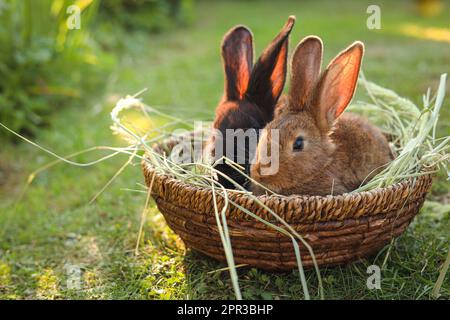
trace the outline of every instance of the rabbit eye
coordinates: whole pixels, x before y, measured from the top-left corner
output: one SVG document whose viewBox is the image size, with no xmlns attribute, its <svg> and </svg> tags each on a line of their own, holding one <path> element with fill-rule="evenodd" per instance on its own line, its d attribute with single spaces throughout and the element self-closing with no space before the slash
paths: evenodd
<svg viewBox="0 0 450 320">
<path fill-rule="evenodd" d="M 304 147 L 304 141 L 303 137 L 299 136 L 301 137 L 297 137 L 293 145 L 293 150 L 296 151 L 302 151 Z"/>
</svg>

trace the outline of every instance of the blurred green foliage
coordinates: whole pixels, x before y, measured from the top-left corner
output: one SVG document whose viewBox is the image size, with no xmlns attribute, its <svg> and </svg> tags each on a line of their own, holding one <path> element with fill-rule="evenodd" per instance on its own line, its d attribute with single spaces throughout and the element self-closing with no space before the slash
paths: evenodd
<svg viewBox="0 0 450 320">
<path fill-rule="evenodd" d="M 102 81 L 102 75 L 108 63 L 105 57 L 100 60 L 98 56 L 99 48 L 90 36 L 89 27 L 98 10 L 98 2 L 92 1 L 42 0 L 37 1 L 29 0 L 8 0 L 0 2 L 0 45 L 1 49 L 0 54 L 0 121 L 14 130 L 27 134 L 33 134 L 40 125 L 45 124 L 45 117 L 52 110 L 58 108 L 69 100 L 75 98 L 82 98 L 88 88 L 96 88 Z M 68 17 L 67 8 L 74 3 L 78 5 L 81 10 L 80 20 L 82 24 L 80 29 L 69 30 L 66 22 Z"/>
<path fill-rule="evenodd" d="M 166 30 L 171 26 L 186 23 L 190 20 L 192 9 L 192 0 L 111 0 L 105 1 L 93 0 L 0 0 L 0 121 L 15 131 L 30 135 L 35 134 L 38 128 L 46 123 L 45 119 L 51 111 L 70 104 L 81 104 L 91 95 L 104 89 L 108 73 L 117 64 L 118 56 L 107 49 L 118 49 L 126 37 L 126 28 L 138 29 L 146 32 Z M 71 30 L 68 26 L 68 20 L 73 13 L 68 9 L 73 4 L 80 8 L 80 28 Z"/>
<path fill-rule="evenodd" d="M 106 14 L 108 18 L 112 18 L 128 29 L 142 29 L 153 32 L 157 32 L 166 30 L 178 25 L 183 25 L 191 22 L 193 15 L 193 0 L 109 0 L 101 2 L 101 11 Z"/>
</svg>

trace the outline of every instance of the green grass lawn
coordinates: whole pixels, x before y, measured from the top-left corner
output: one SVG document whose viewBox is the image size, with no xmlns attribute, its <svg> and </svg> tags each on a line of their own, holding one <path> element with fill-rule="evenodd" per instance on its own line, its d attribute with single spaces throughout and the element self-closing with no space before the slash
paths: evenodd
<svg viewBox="0 0 450 320">
<path fill-rule="evenodd" d="M 27 176 L 53 159 L 30 145 L 23 143 L 2 145 L 0 151 L 0 298 L 127 299 L 217 299 L 234 297 L 228 272 L 218 270 L 226 266 L 187 249 L 168 227 L 153 203 L 149 211 L 139 256 L 134 253 L 145 195 L 124 189 L 137 189 L 143 180 L 138 162 L 131 166 L 93 203 L 88 203 L 127 159 L 125 155 L 90 167 L 82 168 L 61 164 L 38 174 L 27 190 Z M 382 1 L 381 6 L 382 30 L 366 29 L 366 9 L 370 1 L 246 1 L 197 3 L 195 24 L 165 34 L 151 35 L 136 32 L 127 36 L 121 62 L 109 79 L 105 91 L 92 98 L 90 104 L 60 110 L 50 118 L 51 127 L 42 129 L 35 142 L 63 156 L 92 146 L 124 144 L 111 134 L 109 112 L 119 97 L 149 88 L 143 97 L 146 103 L 166 112 L 188 119 L 212 119 L 224 83 L 218 47 L 223 35 L 234 24 L 245 24 L 253 30 L 257 55 L 280 29 L 289 14 L 295 14 L 298 20 L 291 38 L 291 50 L 304 35 L 316 34 L 323 38 L 325 46 L 325 63 L 354 40 L 364 40 L 367 49 L 362 69 L 368 79 L 394 90 L 419 104 L 427 88 L 435 89 L 441 73 L 450 72 L 450 42 L 421 39 L 408 33 L 410 29 L 443 28 L 450 33 L 447 15 L 425 19 L 416 14 L 413 1 Z M 442 176 L 437 180 L 427 203 L 406 233 L 376 256 L 345 266 L 321 269 L 325 298 L 334 299 L 428 299 L 449 249 L 450 219 L 450 185 Z M 271 273 L 242 267 L 238 272 L 243 297 L 250 299 L 303 299 L 298 273 Z M 381 290 L 368 290 L 366 268 L 373 264 L 381 266 Z M 450 95 L 443 108 L 439 133 L 448 135 L 450 131 Z M 78 266 L 81 270 L 81 286 L 80 290 L 67 288 L 70 273 L 68 266 Z M 317 298 L 317 279 L 314 271 L 307 271 L 307 278 L 312 298 Z M 86 163 L 105 154 L 99 151 L 75 158 Z M 442 298 L 450 299 L 450 282 L 448 274 L 441 290 Z"/>
</svg>

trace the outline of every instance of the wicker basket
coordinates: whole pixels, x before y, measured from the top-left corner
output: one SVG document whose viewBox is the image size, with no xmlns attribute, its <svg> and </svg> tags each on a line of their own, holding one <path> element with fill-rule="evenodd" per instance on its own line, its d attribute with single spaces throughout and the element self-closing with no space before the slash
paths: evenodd
<svg viewBox="0 0 450 320">
<path fill-rule="evenodd" d="M 422 175 L 414 181 L 408 180 L 389 187 L 365 192 L 323 197 L 317 196 L 260 196 L 260 200 L 293 227 L 311 246 L 319 266 L 348 263 L 375 253 L 396 237 L 402 234 L 419 211 L 432 184 L 432 175 Z M 221 261 L 226 261 L 215 218 L 212 193 L 210 189 L 193 186 L 166 175 L 155 173 L 150 165 L 145 160 L 142 164 L 147 187 L 151 184 L 153 177 L 152 196 L 170 228 L 180 236 L 188 247 Z M 226 213 L 235 262 L 269 270 L 287 270 L 298 268 L 291 238 L 254 219 L 234 206 L 229 206 Z M 273 216 L 246 195 L 230 192 L 229 199 L 275 225 L 283 227 Z M 306 248 L 299 242 L 304 267 L 312 266 L 313 262 Z M 223 199 L 217 196 L 217 200 L 219 211 L 223 206 Z M 170 148 L 176 141 L 164 144 Z"/>
</svg>

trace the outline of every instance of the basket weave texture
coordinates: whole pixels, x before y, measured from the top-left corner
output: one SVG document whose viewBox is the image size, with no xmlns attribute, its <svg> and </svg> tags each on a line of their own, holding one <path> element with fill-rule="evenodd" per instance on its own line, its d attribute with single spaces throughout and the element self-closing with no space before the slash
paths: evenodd
<svg viewBox="0 0 450 320">
<path fill-rule="evenodd" d="M 318 266 L 348 263 L 374 254 L 396 237 L 402 234 L 419 211 L 432 184 L 432 174 L 427 174 L 394 185 L 365 192 L 323 197 L 319 196 L 260 196 L 259 199 L 269 208 L 275 212 L 303 237 L 313 250 Z M 143 161 L 142 166 L 147 187 L 152 186 L 152 196 L 171 229 L 178 234 L 188 247 L 221 261 L 226 261 L 216 221 L 212 190 L 191 185 L 164 174 L 157 173 L 147 161 Z M 248 215 L 234 206 L 230 204 L 226 211 L 227 221 L 235 263 L 244 264 L 263 269 L 283 271 L 297 268 L 297 262 L 291 238 Z M 235 203 L 247 209 L 256 215 L 282 228 L 286 228 L 267 211 L 252 199 L 244 194 L 230 192 L 227 197 Z M 313 266 L 313 260 L 306 247 L 299 241 L 303 267 Z M 218 211 L 222 210 L 225 201 L 222 197 L 216 196 Z"/>
</svg>

